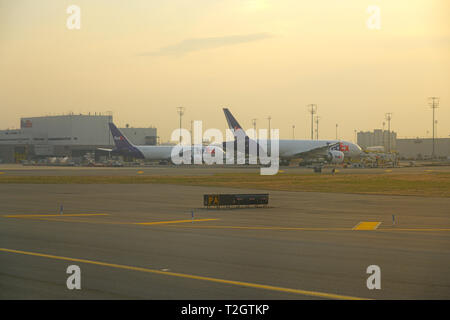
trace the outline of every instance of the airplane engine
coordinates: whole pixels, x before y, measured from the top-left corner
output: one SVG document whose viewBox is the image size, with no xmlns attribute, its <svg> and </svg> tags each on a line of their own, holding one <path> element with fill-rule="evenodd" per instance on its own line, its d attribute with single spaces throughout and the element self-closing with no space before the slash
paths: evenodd
<svg viewBox="0 0 450 320">
<path fill-rule="evenodd" d="M 328 153 L 328 160 L 332 163 L 342 163 L 344 160 L 344 153 L 340 151 L 334 150 L 330 150 Z"/>
</svg>

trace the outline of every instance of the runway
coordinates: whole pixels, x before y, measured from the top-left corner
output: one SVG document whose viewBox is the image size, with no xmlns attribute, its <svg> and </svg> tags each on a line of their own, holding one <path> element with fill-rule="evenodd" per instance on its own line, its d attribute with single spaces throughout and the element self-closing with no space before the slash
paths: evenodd
<svg viewBox="0 0 450 320">
<path fill-rule="evenodd" d="M 260 173 L 260 168 L 256 166 L 242 166 L 194 165 L 159 165 L 128 167 L 81 167 L 59 166 L 26 166 L 15 164 L 0 164 L 0 175 L 29 176 L 72 176 L 76 175 L 85 176 L 97 176 L 101 175 L 108 176 L 133 176 L 137 174 L 148 175 L 211 175 L 225 173 Z M 446 173 L 450 172 L 450 166 L 418 166 L 414 167 L 376 168 L 338 168 L 340 174 L 381 174 L 390 173 L 413 174 L 429 172 L 439 172 Z M 309 174 L 313 173 L 313 169 L 308 167 L 288 166 L 281 166 L 279 171 L 289 174 Z M 323 173 L 327 174 L 331 173 L 332 167 L 327 167 L 323 169 Z"/>
<path fill-rule="evenodd" d="M 270 191 L 269 208 L 205 209 L 201 206 L 203 193 L 236 192 L 263 192 L 254 190 L 150 184 L 138 185 L 60 185 L 0 184 L 0 299 L 354 299 L 450 299 L 450 235 L 449 198 L 432 198 L 405 196 L 385 196 L 327 193 Z M 68 290 L 66 268 L 74 264 L 81 268 L 81 290 Z M 378 265 L 381 270 L 381 290 L 369 290 L 365 284 L 370 275 L 365 272 L 369 265 Z"/>
</svg>

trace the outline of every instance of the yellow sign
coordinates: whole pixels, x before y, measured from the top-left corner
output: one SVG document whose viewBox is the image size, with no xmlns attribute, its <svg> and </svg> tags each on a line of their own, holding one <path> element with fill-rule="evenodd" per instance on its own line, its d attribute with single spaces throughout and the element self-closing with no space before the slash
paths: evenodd
<svg viewBox="0 0 450 320">
<path fill-rule="evenodd" d="M 208 206 L 211 205 L 219 205 L 219 196 L 217 195 L 213 195 L 215 196 L 210 195 L 209 197 L 208 195 Z"/>
</svg>

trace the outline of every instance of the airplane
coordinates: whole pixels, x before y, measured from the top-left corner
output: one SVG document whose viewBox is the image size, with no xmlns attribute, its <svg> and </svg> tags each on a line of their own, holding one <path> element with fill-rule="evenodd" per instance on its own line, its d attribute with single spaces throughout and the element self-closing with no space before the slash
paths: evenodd
<svg viewBox="0 0 450 320">
<path fill-rule="evenodd" d="M 295 159 L 301 159 L 309 161 L 324 159 L 331 163 L 335 164 L 342 163 L 345 157 L 350 158 L 355 158 L 360 157 L 363 153 L 362 149 L 356 144 L 350 142 L 337 140 L 285 140 L 279 139 L 279 150 L 280 164 L 289 164 L 290 160 Z M 247 149 L 250 143 L 256 143 L 262 146 L 268 146 L 268 147 L 270 153 L 270 141 L 260 140 L 255 141 L 249 138 L 238 122 L 231 113 L 228 108 L 223 108 L 224 113 L 229 127 L 234 133 L 235 137 L 245 135 Z"/>
<path fill-rule="evenodd" d="M 172 159 L 172 150 L 177 146 L 161 146 L 157 145 L 147 146 L 143 145 L 139 146 L 132 144 L 112 122 L 110 121 L 109 126 L 115 145 L 115 149 L 99 148 L 97 149 L 110 152 L 113 154 L 128 156 L 135 158 L 152 160 L 171 161 Z M 223 153 L 223 151 L 220 147 L 216 146 L 201 146 L 202 150 L 198 150 L 202 153 L 207 152 L 213 155 L 217 152 Z M 193 156 L 194 150 L 189 150 Z M 193 146 L 194 149 L 197 146 Z"/>
</svg>

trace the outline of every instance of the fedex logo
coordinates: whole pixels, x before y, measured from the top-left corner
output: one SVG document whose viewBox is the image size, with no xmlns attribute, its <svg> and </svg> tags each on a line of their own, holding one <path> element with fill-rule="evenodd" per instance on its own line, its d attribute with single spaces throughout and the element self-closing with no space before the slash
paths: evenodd
<svg viewBox="0 0 450 320">
<path fill-rule="evenodd" d="M 206 148 L 206 152 L 212 155 L 213 157 L 215 154 L 215 150 L 216 152 L 215 148 L 207 147 Z"/>
<path fill-rule="evenodd" d="M 114 140 L 119 141 L 120 140 L 121 141 L 125 140 L 123 136 L 118 136 L 120 137 L 114 136 Z"/>
<path fill-rule="evenodd" d="M 344 143 L 340 142 L 339 145 L 338 145 L 331 147 L 331 150 L 335 150 L 343 152 L 349 152 L 349 145 L 345 145 Z"/>
<path fill-rule="evenodd" d="M 242 130 L 238 125 L 234 125 L 233 127 L 233 131 L 236 135 L 236 133 L 241 131 Z"/>
<path fill-rule="evenodd" d="M 348 145 L 344 145 L 341 141 L 341 143 L 339 143 L 339 151 L 343 152 L 347 152 L 349 151 L 349 147 Z"/>
</svg>

